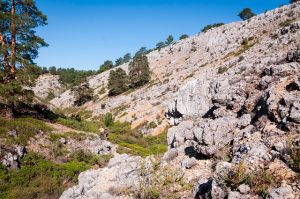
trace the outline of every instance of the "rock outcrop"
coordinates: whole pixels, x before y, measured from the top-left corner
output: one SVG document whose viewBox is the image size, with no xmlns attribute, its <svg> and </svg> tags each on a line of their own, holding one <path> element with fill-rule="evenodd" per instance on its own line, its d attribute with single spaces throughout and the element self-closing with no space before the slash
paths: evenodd
<svg viewBox="0 0 300 199">
<path fill-rule="evenodd" d="M 94 199 L 106 199 L 115 198 L 113 194 L 120 192 L 120 193 L 125 192 L 138 187 L 140 167 L 143 160 L 139 157 L 131 157 L 125 154 L 123 155 L 118 155 L 111 159 L 109 163 L 106 168 L 95 170 L 91 170 L 84 172 L 79 175 L 79 184 L 76 186 L 71 188 L 64 192 L 60 199 L 87 199 L 85 198 Z M 123 196 L 118 198 L 124 198 Z M 127 198 L 132 198 L 131 196 Z"/>
</svg>

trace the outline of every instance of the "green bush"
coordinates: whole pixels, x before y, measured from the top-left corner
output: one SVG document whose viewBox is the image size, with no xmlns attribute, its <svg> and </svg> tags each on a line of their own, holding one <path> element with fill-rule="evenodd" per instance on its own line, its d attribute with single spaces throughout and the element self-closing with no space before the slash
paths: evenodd
<svg viewBox="0 0 300 199">
<path fill-rule="evenodd" d="M 79 151 L 75 151 L 72 155 L 71 153 L 70 160 L 72 162 L 83 162 L 90 165 L 96 165 L 100 167 L 101 168 L 105 167 L 108 163 L 112 156 L 111 154 L 105 155 L 97 155 L 83 151 L 84 150 L 77 150 Z"/>
<path fill-rule="evenodd" d="M 43 199 L 54 198 L 58 198 L 61 194 L 67 187 L 77 183 L 77 178 L 80 173 L 90 168 L 90 165 L 83 162 L 72 162 L 60 164 L 56 164 L 45 160 L 40 156 L 36 154 L 28 153 L 21 161 L 21 168 L 18 170 L 7 170 L 6 168 L 0 167 L 0 199 L 12 199 L 17 198 L 28 199 L 39 198 Z"/>
<path fill-rule="evenodd" d="M 103 119 L 103 122 L 106 127 L 108 127 L 112 125 L 114 121 L 113 115 L 110 113 L 106 113 Z"/>
<path fill-rule="evenodd" d="M 295 143 L 291 142 L 289 144 L 289 151 L 290 159 L 289 163 L 292 169 L 300 175 L 300 146 L 297 146 Z"/>
<path fill-rule="evenodd" d="M 225 73 L 226 71 L 227 73 L 228 68 L 226 67 L 219 67 L 218 69 L 218 73 L 221 74 Z"/>
<path fill-rule="evenodd" d="M 179 40 L 182 40 L 188 38 L 190 37 L 186 34 L 184 34 L 180 36 Z"/>
<path fill-rule="evenodd" d="M 161 154 L 167 151 L 167 131 L 165 131 L 161 134 L 156 136 L 143 136 L 138 130 L 138 128 L 134 129 L 131 129 L 131 125 L 128 123 L 114 122 L 109 128 L 108 140 L 114 143 L 119 144 L 118 153 L 125 153 L 142 156 L 143 157 L 156 154 Z"/>
<path fill-rule="evenodd" d="M 8 120 L 0 117 L 0 137 L 3 138 L 7 138 L 10 142 L 23 145 L 26 146 L 30 138 L 35 136 L 38 131 L 40 130 L 47 133 L 51 131 L 52 129 L 42 121 L 32 118 L 19 118 L 11 120 Z M 16 130 L 17 132 L 17 136 L 15 137 L 9 137 L 7 133 L 11 130 Z"/>
<path fill-rule="evenodd" d="M 225 24 L 223 23 L 213 23 L 215 24 L 210 24 L 205 26 L 205 27 L 200 31 L 205 32 L 213 28 L 222 26 Z"/>
<path fill-rule="evenodd" d="M 58 118 L 57 121 L 57 123 L 61 124 L 74 129 L 76 130 L 90 132 L 97 133 L 100 127 L 100 124 L 95 122 L 83 121 L 79 121 L 74 119 L 66 118 Z"/>
</svg>

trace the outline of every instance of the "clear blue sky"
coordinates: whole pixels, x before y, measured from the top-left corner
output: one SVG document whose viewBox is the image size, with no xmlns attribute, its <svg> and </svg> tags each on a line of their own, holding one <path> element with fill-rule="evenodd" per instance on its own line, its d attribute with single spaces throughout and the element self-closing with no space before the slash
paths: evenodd
<svg viewBox="0 0 300 199">
<path fill-rule="evenodd" d="M 282 4 L 287 4 L 289 0 L 181 0 L 36 0 L 38 6 L 42 12 L 48 16 L 48 21 L 49 25 L 38 29 L 38 34 L 44 38 L 50 45 L 48 48 L 44 48 L 40 50 L 39 58 L 35 60 L 39 66 L 74 67 L 78 69 L 98 69 L 100 64 L 107 60 L 114 60 L 128 52 L 133 53 L 143 46 L 150 48 L 154 47 L 157 42 L 164 41 L 167 36 L 171 33 L 176 38 L 185 33 L 191 35 L 198 33 L 206 24 L 218 22 L 222 22 L 226 23 L 239 20 L 237 15 L 242 8 L 249 7 L 256 13 L 260 13 L 277 7 Z"/>
</svg>

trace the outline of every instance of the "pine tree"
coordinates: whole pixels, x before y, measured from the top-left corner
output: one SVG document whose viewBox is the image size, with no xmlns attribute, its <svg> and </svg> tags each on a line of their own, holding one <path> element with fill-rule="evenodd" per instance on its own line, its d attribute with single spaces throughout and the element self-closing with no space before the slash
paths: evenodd
<svg viewBox="0 0 300 199">
<path fill-rule="evenodd" d="M 93 96 L 93 91 L 89 86 L 88 82 L 86 81 L 84 81 L 84 82 L 77 86 L 72 88 L 72 92 L 74 93 L 75 98 L 74 105 L 79 106 L 81 106 L 87 102 L 92 100 Z"/>
<path fill-rule="evenodd" d="M 38 50 L 40 47 L 47 46 L 46 42 L 40 37 L 36 35 L 35 29 L 40 26 L 43 26 L 47 24 L 47 18 L 36 6 L 34 0 L 0 0 L 0 44 L 1 42 L 0 52 L 0 106 L 4 107 L 4 110 L 0 110 L 0 113 L 4 113 L 7 117 L 12 118 L 19 104 L 31 103 L 33 98 L 33 92 L 24 89 L 25 86 L 32 86 L 36 77 L 41 73 L 41 69 L 39 67 L 35 66 L 33 61 L 38 55 Z"/>
<path fill-rule="evenodd" d="M 166 40 L 165 44 L 168 45 L 172 44 L 174 41 L 174 37 L 171 35 L 169 35 Z"/>
<path fill-rule="evenodd" d="M 1 0 L 0 15 L 0 31 L 1 53 L 1 70 L 9 74 L 13 78 L 16 73 L 18 68 L 33 64 L 33 60 L 37 57 L 39 48 L 47 45 L 43 39 L 36 35 L 34 29 L 40 26 L 43 26 L 47 24 L 47 17 L 40 12 L 35 4 L 34 0 Z"/>
<path fill-rule="evenodd" d="M 158 42 L 156 45 L 156 49 L 161 50 L 161 48 L 165 47 L 166 46 L 164 42 Z"/>
<path fill-rule="evenodd" d="M 128 53 L 124 55 L 123 60 L 124 63 L 128 63 L 131 59 L 132 58 L 130 53 Z"/>
<path fill-rule="evenodd" d="M 118 68 L 115 70 L 113 70 L 110 72 L 108 82 L 109 96 L 115 96 L 120 94 L 128 90 L 128 83 L 129 83 L 127 74 L 126 73 L 122 68 Z"/>
<path fill-rule="evenodd" d="M 247 20 L 255 16 L 256 16 L 252 11 L 250 8 L 245 8 L 237 15 L 243 20 Z"/>
<path fill-rule="evenodd" d="M 129 73 L 130 85 L 132 88 L 136 88 L 137 87 L 142 86 L 149 82 L 151 77 L 150 76 L 150 70 L 147 56 L 143 55 L 139 55 L 134 57 L 132 62 L 129 65 Z"/>
<path fill-rule="evenodd" d="M 135 56 L 142 55 L 144 55 L 148 53 L 148 51 L 146 47 L 142 47 L 136 52 Z"/>
<path fill-rule="evenodd" d="M 112 61 L 108 60 L 104 62 L 100 67 L 99 72 L 101 73 L 108 70 L 112 69 L 114 66 Z"/>
<path fill-rule="evenodd" d="M 115 66 L 118 66 L 123 64 L 124 62 L 122 57 L 118 58 L 115 62 Z"/>
</svg>

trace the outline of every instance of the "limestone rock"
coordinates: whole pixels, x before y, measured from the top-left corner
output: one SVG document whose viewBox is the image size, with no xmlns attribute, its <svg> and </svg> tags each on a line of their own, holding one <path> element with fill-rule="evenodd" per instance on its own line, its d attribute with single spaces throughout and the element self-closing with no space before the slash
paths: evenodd
<svg viewBox="0 0 300 199">
<path fill-rule="evenodd" d="M 293 190 L 291 186 L 284 186 L 286 187 L 282 187 L 275 189 L 271 190 L 268 197 L 266 198 L 271 199 L 293 199 L 295 198 L 293 192 Z"/>
</svg>

